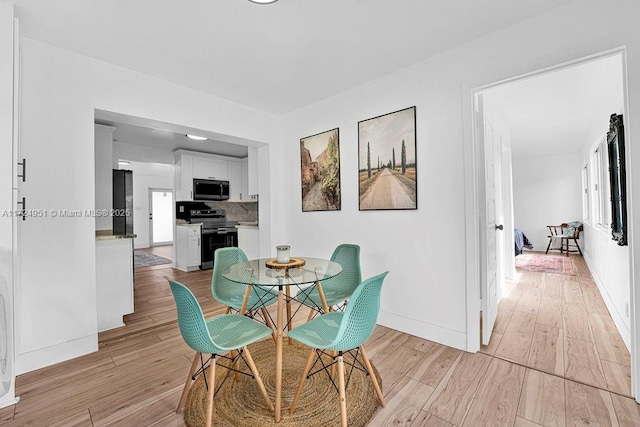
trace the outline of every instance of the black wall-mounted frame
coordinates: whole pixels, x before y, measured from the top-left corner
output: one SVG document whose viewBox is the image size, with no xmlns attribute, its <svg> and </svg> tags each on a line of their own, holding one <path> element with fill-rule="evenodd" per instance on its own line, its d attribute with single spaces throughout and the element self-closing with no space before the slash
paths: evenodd
<svg viewBox="0 0 640 427">
<path fill-rule="evenodd" d="M 611 208 L 612 219 L 611 223 L 612 239 L 617 241 L 618 245 L 623 246 L 627 245 L 627 209 L 626 186 L 625 143 L 624 136 L 623 115 L 612 114 L 610 118 L 610 126 L 607 135 L 607 139 L 609 159 L 609 169 L 611 196 Z"/>
</svg>

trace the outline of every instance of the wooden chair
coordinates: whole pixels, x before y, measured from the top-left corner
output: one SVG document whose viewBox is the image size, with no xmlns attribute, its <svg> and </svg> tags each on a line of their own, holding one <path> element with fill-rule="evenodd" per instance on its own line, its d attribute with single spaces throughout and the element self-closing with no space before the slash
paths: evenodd
<svg viewBox="0 0 640 427">
<path fill-rule="evenodd" d="M 290 408 L 290 413 L 294 413 L 307 378 L 324 370 L 331 377 L 328 371 L 336 363 L 338 367 L 338 387 L 331 378 L 332 383 L 339 393 L 339 397 L 342 427 L 347 427 L 346 389 L 351 373 L 356 369 L 366 372 L 370 378 L 374 389 L 381 405 L 384 406 L 384 398 L 371 364 L 365 352 L 363 344 L 370 336 L 376 324 L 380 303 L 380 296 L 382 283 L 388 272 L 363 281 L 354 291 L 344 312 L 339 311 L 326 313 L 295 328 L 289 333 L 289 337 L 306 346 L 311 348 L 310 354 L 295 395 Z M 326 353 L 334 360 L 327 365 L 320 358 Z M 345 360 L 343 356 L 346 352 L 351 355 L 352 364 Z M 319 363 L 322 367 L 310 374 L 311 369 Z M 349 366 L 347 378 L 345 380 L 345 363 Z M 354 396 L 356 400 L 360 396 Z"/>
<path fill-rule="evenodd" d="M 545 253 L 547 253 L 551 250 L 558 250 L 568 256 L 570 252 L 578 252 L 583 255 L 578 243 L 580 233 L 583 229 L 582 223 L 578 222 L 571 222 L 569 223 L 563 223 L 560 225 L 548 225 L 549 233 L 549 242 Z M 559 241 L 560 245 L 559 249 L 551 247 L 553 243 Z"/>
<path fill-rule="evenodd" d="M 205 380 L 207 390 L 206 427 L 211 427 L 214 405 L 216 365 L 232 370 L 240 359 L 244 360 L 251 372 L 250 376 L 254 378 L 261 393 L 270 411 L 274 410 L 265 387 L 249 351 L 247 346 L 268 336 L 273 332 L 270 328 L 248 317 L 235 314 L 222 314 L 205 319 L 200 305 L 191 291 L 181 283 L 172 280 L 165 276 L 170 285 L 177 309 L 178 324 L 181 334 L 187 345 L 196 351 L 176 412 L 180 412 L 184 407 L 192 383 L 198 375 L 205 374 L 207 366 L 209 373 Z M 228 365 L 218 364 L 219 359 L 225 359 L 229 361 Z M 235 350 L 235 354 L 231 357 L 223 355 Z M 211 354 L 210 358 L 206 359 L 203 354 Z"/>
</svg>

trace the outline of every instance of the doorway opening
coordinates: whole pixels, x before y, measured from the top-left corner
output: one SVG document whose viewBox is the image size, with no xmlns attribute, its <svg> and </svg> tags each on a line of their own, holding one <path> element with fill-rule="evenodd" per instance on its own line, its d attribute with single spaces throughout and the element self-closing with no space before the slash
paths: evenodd
<svg viewBox="0 0 640 427">
<path fill-rule="evenodd" d="M 174 222 L 172 213 L 173 211 L 173 189 L 149 189 L 149 198 L 150 246 L 161 246 L 173 244 L 173 229 Z"/>
<path fill-rule="evenodd" d="M 474 150 L 477 233 L 479 288 L 477 302 L 470 305 L 482 312 L 482 322 L 470 310 L 471 326 L 486 347 L 481 350 L 496 351 L 501 345 L 505 358 L 527 365 L 532 359 L 534 339 L 543 335 L 558 357 L 557 364 L 546 370 L 555 375 L 589 383 L 608 390 L 631 395 L 631 383 L 622 385 L 623 389 L 613 389 L 613 383 L 623 376 L 632 377 L 633 347 L 633 295 L 630 250 L 611 240 L 608 188 L 608 171 L 606 159 L 606 138 L 611 114 L 626 116 L 624 49 L 620 49 L 472 90 L 473 108 L 472 143 Z M 516 269 L 515 229 L 524 232 L 533 246 L 533 254 L 544 256 L 549 243 L 549 227 L 574 221 L 582 226 L 579 242 L 585 257 L 574 253 L 569 257 L 578 271 L 573 275 L 533 273 Z M 597 381 L 587 381 L 574 375 L 577 352 L 602 358 L 594 366 L 599 376 Z M 506 344 L 498 342 L 518 328 L 525 348 L 518 356 L 510 355 Z M 539 318 L 541 312 L 548 317 L 554 291 L 557 298 L 553 304 L 558 310 L 554 318 Z M 520 287 L 516 299 L 508 294 L 510 287 Z M 496 265 L 504 265 L 504 274 L 500 275 Z M 516 314 L 506 320 L 502 312 Z M 491 336 L 497 329 L 499 335 L 492 341 Z M 523 293 L 522 282 L 530 290 Z M 619 334 L 619 340 L 610 337 Z M 474 334 L 470 328 L 470 341 Z"/>
</svg>

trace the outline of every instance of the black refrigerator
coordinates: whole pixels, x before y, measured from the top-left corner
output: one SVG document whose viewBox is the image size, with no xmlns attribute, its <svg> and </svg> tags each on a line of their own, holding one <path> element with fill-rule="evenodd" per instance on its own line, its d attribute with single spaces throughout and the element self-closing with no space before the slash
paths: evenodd
<svg viewBox="0 0 640 427">
<path fill-rule="evenodd" d="M 133 186 L 132 171 L 128 170 L 119 170 L 113 169 L 113 210 L 112 214 L 113 226 L 113 234 L 133 234 Z"/>
</svg>

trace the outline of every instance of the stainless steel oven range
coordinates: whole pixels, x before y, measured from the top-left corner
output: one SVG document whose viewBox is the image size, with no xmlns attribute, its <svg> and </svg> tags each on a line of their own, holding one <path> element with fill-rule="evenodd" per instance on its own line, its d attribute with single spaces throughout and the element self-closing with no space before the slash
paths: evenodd
<svg viewBox="0 0 640 427">
<path fill-rule="evenodd" d="M 237 231 L 234 223 L 227 222 L 226 213 L 223 209 L 196 209 L 190 211 L 190 224 L 201 223 L 201 269 L 209 269 L 213 268 L 214 260 L 214 253 L 216 249 L 225 247 L 238 246 Z"/>
</svg>

